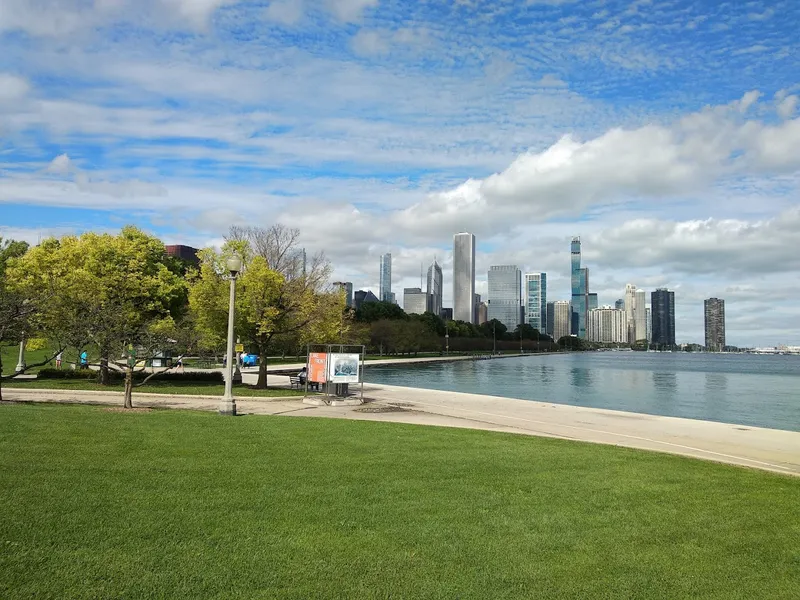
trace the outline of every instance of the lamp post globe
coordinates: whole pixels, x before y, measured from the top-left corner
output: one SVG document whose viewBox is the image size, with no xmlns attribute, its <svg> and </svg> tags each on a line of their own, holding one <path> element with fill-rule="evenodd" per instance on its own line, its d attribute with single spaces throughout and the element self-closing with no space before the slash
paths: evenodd
<svg viewBox="0 0 800 600">
<path fill-rule="evenodd" d="M 220 404 L 219 411 L 220 415 L 225 415 L 236 416 L 236 404 L 232 392 L 232 388 L 234 376 L 234 330 L 235 290 L 236 279 L 242 268 L 242 260 L 236 253 L 226 260 L 226 267 L 230 274 L 230 289 L 228 323 L 227 354 L 226 352 L 227 360 L 225 368 L 225 392 Z"/>
</svg>

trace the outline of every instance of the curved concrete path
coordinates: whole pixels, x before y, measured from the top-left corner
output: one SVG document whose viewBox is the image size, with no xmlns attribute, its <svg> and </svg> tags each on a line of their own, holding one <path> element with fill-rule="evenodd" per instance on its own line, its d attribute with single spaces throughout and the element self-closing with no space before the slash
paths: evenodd
<svg viewBox="0 0 800 600">
<path fill-rule="evenodd" d="M 772 471 L 796 476 L 800 475 L 800 432 L 795 432 L 705 421 L 581 407 L 479 395 L 372 384 L 366 384 L 364 390 L 367 403 L 362 406 L 308 406 L 298 397 L 236 399 L 240 414 L 261 414 L 339 418 L 467 428 L 553 437 L 657 451 Z M 86 392 L 3 388 L 4 400 L 11 401 L 64 402 L 121 405 L 123 395 L 118 392 Z M 134 393 L 134 405 L 140 407 L 163 407 L 217 411 L 220 397 Z M 288 376 L 270 375 L 270 385 L 288 385 Z M 249 384 L 255 375 L 246 373 L 245 378 Z"/>
</svg>

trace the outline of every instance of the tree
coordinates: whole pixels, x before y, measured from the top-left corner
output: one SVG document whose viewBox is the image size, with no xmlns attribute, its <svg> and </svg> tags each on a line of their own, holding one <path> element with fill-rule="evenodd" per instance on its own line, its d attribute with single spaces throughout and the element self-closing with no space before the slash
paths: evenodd
<svg viewBox="0 0 800 600">
<path fill-rule="evenodd" d="M 377 302 L 367 302 L 362 304 L 360 308 L 356 311 L 356 319 L 361 322 L 370 323 L 381 320 L 387 319 L 391 320 L 402 319 L 407 319 L 408 315 L 404 312 L 402 308 L 395 304 L 390 302 L 379 301 Z"/>
<path fill-rule="evenodd" d="M 514 332 L 514 337 L 518 340 L 522 339 L 537 340 L 539 339 L 539 331 L 528 323 L 523 323 L 518 325 Z"/>
<path fill-rule="evenodd" d="M 576 351 L 582 351 L 587 349 L 588 345 L 586 341 L 582 339 L 575 336 L 562 336 L 558 341 L 559 346 L 565 349 Z"/>
<path fill-rule="evenodd" d="M 269 351 L 278 348 L 301 347 L 308 343 L 323 343 L 334 342 L 346 335 L 346 327 L 350 322 L 344 318 L 345 301 L 343 293 L 326 287 L 323 281 L 331 269 L 320 253 L 305 273 L 287 258 L 288 253 L 282 245 L 284 238 L 267 230 L 250 229 L 249 238 L 241 239 L 241 231 L 235 230 L 220 252 L 207 249 L 200 253 L 202 263 L 198 275 L 192 280 L 189 299 L 191 310 L 204 346 L 213 347 L 223 344 L 227 334 L 228 282 L 223 280 L 225 260 L 235 251 L 243 258 L 243 268 L 237 280 L 236 317 L 235 329 L 237 335 L 260 355 L 257 388 L 267 388 L 267 364 Z M 263 252 L 277 253 L 270 258 L 254 252 L 251 243 L 260 243 Z M 270 267 L 270 259 L 285 272 Z"/>
<path fill-rule="evenodd" d="M 125 407 L 131 408 L 132 376 L 135 365 L 126 360 L 114 360 L 110 357 L 125 356 L 130 348 L 138 350 L 140 359 L 156 344 L 167 345 L 170 338 L 165 332 L 174 330 L 186 304 L 187 289 L 184 280 L 165 265 L 165 250 L 162 242 L 134 227 L 127 226 L 118 235 L 86 233 L 78 237 L 51 238 L 26 253 L 24 257 L 12 263 L 8 274 L 17 289 L 40 302 L 34 324 L 42 336 L 55 341 L 58 348 L 74 347 L 80 349 L 94 343 L 100 351 L 101 381 L 108 382 L 109 365 L 126 372 Z"/>
<path fill-rule="evenodd" d="M 507 326 L 495 318 L 480 325 L 480 330 L 485 337 L 492 338 L 499 340 L 503 339 L 507 331 Z"/>
<path fill-rule="evenodd" d="M 445 335 L 446 331 L 444 322 L 440 316 L 430 312 L 426 312 L 421 315 L 412 315 L 411 318 L 424 324 L 429 332 L 433 333 L 437 336 L 442 337 Z"/>
</svg>

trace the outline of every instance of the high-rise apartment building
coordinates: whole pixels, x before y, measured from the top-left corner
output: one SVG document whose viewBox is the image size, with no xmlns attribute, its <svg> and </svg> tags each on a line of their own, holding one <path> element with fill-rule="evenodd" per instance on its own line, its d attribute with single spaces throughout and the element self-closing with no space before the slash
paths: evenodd
<svg viewBox="0 0 800 600">
<path fill-rule="evenodd" d="M 540 332 L 545 334 L 547 327 L 547 282 L 546 273 L 527 273 L 524 275 L 523 288 L 523 322 L 529 324 Z"/>
<path fill-rule="evenodd" d="M 704 301 L 705 339 L 706 350 L 718 352 L 723 351 L 726 345 L 725 330 L 725 307 L 724 300 L 716 298 L 711 298 Z"/>
<path fill-rule="evenodd" d="M 381 255 L 380 260 L 379 287 L 379 299 L 384 302 L 393 302 L 392 292 L 391 288 L 392 282 L 392 257 L 390 253 Z"/>
<path fill-rule="evenodd" d="M 496 319 L 504 324 L 510 332 L 514 331 L 520 323 L 521 317 L 521 296 L 522 288 L 521 272 L 516 265 L 502 265 L 498 266 L 491 266 L 488 275 L 488 320 Z"/>
<path fill-rule="evenodd" d="M 571 277 L 572 299 L 572 329 L 574 334 L 581 338 L 586 338 L 586 315 L 589 303 L 589 276 L 587 268 L 581 268 L 581 242 L 579 237 L 573 237 L 571 244 Z"/>
<path fill-rule="evenodd" d="M 475 236 L 470 233 L 459 233 L 454 236 L 453 271 L 453 319 L 471 323 L 475 322 L 474 296 L 475 292 Z"/>
<path fill-rule="evenodd" d="M 403 309 L 408 314 L 422 314 L 428 311 L 430 302 L 429 295 L 420 288 L 404 288 L 403 303 Z"/>
<path fill-rule="evenodd" d="M 557 342 L 561 338 L 570 335 L 570 330 L 572 318 L 572 309 L 569 301 L 555 301 L 553 304 L 553 332 L 552 334 L 553 340 Z"/>
<path fill-rule="evenodd" d="M 646 337 L 648 344 L 652 343 L 652 326 L 651 307 L 647 306 L 646 309 Z"/>
<path fill-rule="evenodd" d="M 484 302 L 479 302 L 478 309 L 477 320 L 476 324 L 480 325 L 488 321 L 488 305 Z"/>
<path fill-rule="evenodd" d="M 353 307 L 353 286 L 352 282 L 334 282 L 333 286 L 343 291 L 345 294 L 346 305 L 348 308 Z"/>
<path fill-rule="evenodd" d="M 434 263 L 429 267 L 427 275 L 427 293 L 430 299 L 430 306 L 429 311 L 439 316 L 442 310 L 443 286 L 443 278 L 442 269 L 434 259 Z"/>
<path fill-rule="evenodd" d="M 634 319 L 635 325 L 635 337 L 633 341 L 635 342 L 647 339 L 646 314 L 646 292 L 642 289 L 636 289 L 635 294 Z"/>
<path fill-rule="evenodd" d="M 545 333 L 553 339 L 554 333 L 555 311 L 555 302 L 547 302 L 546 307 L 546 324 Z"/>
<path fill-rule="evenodd" d="M 588 311 L 587 324 L 587 339 L 590 341 L 606 343 L 627 343 L 627 323 L 624 310 L 618 310 L 607 305 L 600 308 Z"/>
<path fill-rule="evenodd" d="M 652 327 L 652 343 L 660 348 L 672 348 L 675 344 L 675 307 L 674 292 L 664 288 L 660 288 L 651 293 Z"/>
</svg>

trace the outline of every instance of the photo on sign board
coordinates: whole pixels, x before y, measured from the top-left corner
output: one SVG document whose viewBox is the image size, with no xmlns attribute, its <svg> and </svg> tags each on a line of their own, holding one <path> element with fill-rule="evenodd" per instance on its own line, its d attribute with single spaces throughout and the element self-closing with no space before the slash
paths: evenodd
<svg viewBox="0 0 800 600">
<path fill-rule="evenodd" d="M 330 380 L 336 383 L 355 383 L 359 382 L 359 367 L 360 355 L 356 354 L 332 354 L 330 357 L 330 369 L 329 367 Z"/>
</svg>

